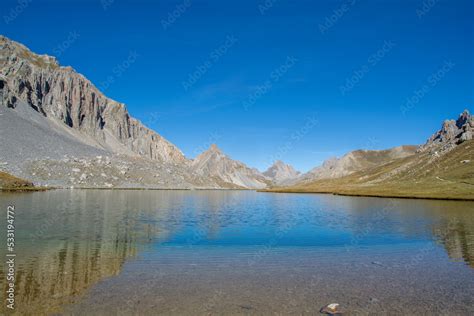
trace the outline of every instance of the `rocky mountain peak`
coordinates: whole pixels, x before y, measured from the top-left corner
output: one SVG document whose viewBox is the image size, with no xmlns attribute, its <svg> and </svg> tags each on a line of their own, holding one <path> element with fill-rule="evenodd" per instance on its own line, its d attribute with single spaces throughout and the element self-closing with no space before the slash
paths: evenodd
<svg viewBox="0 0 474 316">
<path fill-rule="evenodd" d="M 469 121 L 471 117 L 470 113 L 467 109 L 462 113 L 461 113 L 457 121 L 456 122 L 456 126 L 460 129 Z"/>
<path fill-rule="evenodd" d="M 296 171 L 291 165 L 287 164 L 284 162 L 280 160 L 276 160 L 270 168 L 270 169 L 279 170 L 291 170 Z"/>
<path fill-rule="evenodd" d="M 458 145 L 466 141 L 473 139 L 474 131 L 474 118 L 467 109 L 460 114 L 457 120 L 447 120 L 443 122 L 441 129 L 431 136 L 426 143 L 419 148 L 418 152 L 433 151 L 440 153 L 448 152 L 453 149 Z"/>
<path fill-rule="evenodd" d="M 283 183 L 289 180 L 297 178 L 300 174 L 300 172 L 296 171 L 292 166 L 287 164 L 280 160 L 278 160 L 274 162 L 274 164 L 262 174 L 269 178 L 274 182 L 274 183 L 279 184 Z"/>
<path fill-rule="evenodd" d="M 214 144 L 209 147 L 209 149 L 198 156 L 191 162 L 190 171 L 194 174 L 215 180 L 223 186 L 227 187 L 260 189 L 266 187 L 270 181 L 263 175 L 255 169 L 250 168 L 243 163 L 235 160 L 233 160 L 226 155 Z"/>
<path fill-rule="evenodd" d="M 32 65 L 40 68 L 49 69 L 54 69 L 60 67 L 58 62 L 55 57 L 44 54 L 45 55 L 39 55 L 32 52 L 25 46 L 19 43 L 13 41 L 2 35 L 0 35 L 0 49 L 9 53 L 8 59 L 13 60 L 21 60 L 26 61 Z"/>
<path fill-rule="evenodd" d="M 219 147 L 215 144 L 213 144 L 209 147 L 208 151 L 214 153 L 222 153 L 222 152 Z"/>
<path fill-rule="evenodd" d="M 284 162 L 280 160 L 276 160 L 273 165 L 273 166 L 281 168 L 283 168 L 287 166 L 290 166 L 284 163 Z"/>
<path fill-rule="evenodd" d="M 203 152 L 194 159 L 194 162 L 210 159 L 220 159 L 227 158 L 227 157 L 223 152 L 216 144 L 212 144 L 207 150 Z"/>
</svg>

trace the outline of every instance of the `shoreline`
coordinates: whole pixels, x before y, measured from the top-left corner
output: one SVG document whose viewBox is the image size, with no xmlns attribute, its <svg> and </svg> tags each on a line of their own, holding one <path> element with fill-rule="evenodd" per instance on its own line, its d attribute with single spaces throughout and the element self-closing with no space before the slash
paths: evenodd
<svg viewBox="0 0 474 316">
<path fill-rule="evenodd" d="M 16 187 L 8 188 L 0 188 L 0 192 L 38 192 L 54 190 L 66 190 L 70 191 L 79 190 L 90 190 L 113 191 L 118 191 L 122 190 L 127 191 L 257 191 L 253 189 L 246 189 L 228 188 L 230 189 L 222 188 L 148 188 L 144 187 L 142 188 L 138 187 L 134 188 L 125 188 L 91 187 L 78 187 L 74 188 L 62 187 L 36 187 L 14 188 Z"/>
<path fill-rule="evenodd" d="M 0 188 L 0 192 L 19 193 L 38 192 L 42 192 L 56 190 L 66 190 L 70 191 L 77 190 L 89 190 L 112 191 L 193 191 L 252 191 L 260 193 L 291 194 L 319 194 L 339 196 L 361 197 L 384 198 L 406 199 L 419 200 L 453 201 L 459 201 L 474 202 L 474 198 L 466 197 L 440 197 L 434 196 L 412 195 L 393 194 L 361 193 L 339 192 L 317 191 L 278 190 L 254 189 L 233 189 L 211 188 L 107 188 L 101 187 L 95 188 L 89 187 L 73 188 L 73 189 L 65 187 L 19 187 L 17 188 Z"/>
<path fill-rule="evenodd" d="M 41 192 L 45 191 L 54 190 L 58 188 L 40 187 L 36 187 L 32 186 L 34 187 L 0 187 L 0 192 Z"/>
<path fill-rule="evenodd" d="M 474 197 L 447 197 L 425 196 L 416 196 L 391 194 L 385 195 L 386 194 L 366 193 L 359 193 L 339 192 L 317 191 L 308 191 L 286 190 L 255 190 L 258 192 L 265 193 L 288 194 L 320 194 L 340 196 L 361 197 L 385 198 L 406 199 L 421 200 L 454 201 L 459 201 L 474 202 Z"/>
</svg>

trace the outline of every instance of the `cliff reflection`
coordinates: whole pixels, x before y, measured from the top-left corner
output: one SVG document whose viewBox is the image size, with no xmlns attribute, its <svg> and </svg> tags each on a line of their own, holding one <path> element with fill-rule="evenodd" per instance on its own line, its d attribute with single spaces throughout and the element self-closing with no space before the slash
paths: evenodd
<svg viewBox="0 0 474 316">
<path fill-rule="evenodd" d="M 240 191 L 110 191 L 65 190 L 26 194 L 0 193 L 0 207 L 5 210 L 7 203 L 16 206 L 16 314 L 39 315 L 61 313 L 65 305 L 80 300 L 87 290 L 102 280 L 120 274 L 125 262 L 146 251 L 156 258 L 163 254 L 163 248 L 170 247 L 197 246 L 194 254 L 198 254 L 202 246 L 216 246 L 220 249 L 232 250 L 242 246 L 260 247 L 256 254 L 266 256 L 269 248 L 298 246 L 311 247 L 337 247 L 354 245 L 354 254 L 371 245 L 391 247 L 396 243 L 408 241 L 421 241 L 431 246 L 435 240 L 446 249 L 447 254 L 454 260 L 463 260 L 474 268 L 474 219 L 471 202 L 421 201 L 340 197 L 324 195 L 277 195 Z M 0 289 L 6 293 L 5 270 L 0 272 Z M 0 242 L 0 255 L 4 256 L 6 244 Z M 0 225 L 0 235 L 5 236 L 5 225 Z M 8 313 L 2 303 L 0 314 Z"/>
<path fill-rule="evenodd" d="M 418 200 L 390 199 L 364 198 L 339 197 L 338 199 L 332 199 L 328 196 L 322 196 L 322 200 L 326 208 L 338 216 L 338 225 L 347 225 L 355 235 L 363 238 L 373 235 L 396 232 L 401 235 L 411 238 L 424 237 L 435 240 L 444 247 L 449 257 L 456 261 L 463 261 L 474 268 L 474 221 L 474 202 L 452 201 Z M 346 214 L 347 210 L 351 215 Z"/>
<path fill-rule="evenodd" d="M 446 212 L 452 216 L 448 219 L 445 218 L 434 230 L 434 233 L 437 238 L 439 243 L 443 245 L 447 252 L 449 257 L 457 261 L 464 261 L 474 269 L 474 214 L 471 212 Z"/>
<path fill-rule="evenodd" d="M 156 198 L 150 198 L 149 193 L 137 194 L 108 192 L 84 191 L 65 192 L 58 191 L 26 195 L 10 195 L 5 199 L 16 206 L 16 276 L 15 289 L 16 293 L 15 314 L 33 314 L 37 315 L 58 313 L 64 305 L 77 299 L 90 287 L 104 278 L 118 275 L 126 259 L 135 256 L 152 242 L 165 241 L 179 222 L 179 212 L 174 209 L 180 205 L 173 197 L 181 200 L 179 196 L 173 195 L 160 199 L 160 195 L 155 193 Z M 6 292 L 5 271 L 0 271 L 1 291 Z M 8 311 L 2 303 L 1 315 Z M 1 253 L 5 253 L 5 248 L 0 248 Z"/>
</svg>

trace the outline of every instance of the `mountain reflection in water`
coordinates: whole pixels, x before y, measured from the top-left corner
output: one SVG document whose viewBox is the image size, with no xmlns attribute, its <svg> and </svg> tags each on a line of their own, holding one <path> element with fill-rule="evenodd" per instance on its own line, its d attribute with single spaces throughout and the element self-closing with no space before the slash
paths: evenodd
<svg viewBox="0 0 474 316">
<path fill-rule="evenodd" d="M 319 195 L 268 194 L 252 192 L 229 191 L 130 191 L 60 190 L 56 191 L 22 194 L 0 193 L 0 205 L 5 210 L 10 203 L 16 207 L 16 314 L 49 314 L 61 312 L 64 306 L 80 300 L 86 291 L 101 280 L 119 275 L 125 262 L 134 259 L 143 251 L 159 252 L 161 245 L 181 247 L 193 245 L 204 245 L 224 247 L 265 245 L 271 243 L 271 247 L 348 247 L 358 251 L 363 247 L 382 244 L 388 246 L 402 242 L 431 240 L 428 247 L 420 251 L 421 255 L 440 245 L 454 261 L 463 260 L 474 269 L 474 225 L 473 202 L 376 199 Z M 4 294 L 7 288 L 5 270 L 0 272 L 0 284 Z M 7 250 L 2 242 L 0 249 L 2 255 Z M 0 234 L 5 235 L 5 225 L 1 225 Z M 6 313 L 3 303 L 0 312 Z"/>
</svg>

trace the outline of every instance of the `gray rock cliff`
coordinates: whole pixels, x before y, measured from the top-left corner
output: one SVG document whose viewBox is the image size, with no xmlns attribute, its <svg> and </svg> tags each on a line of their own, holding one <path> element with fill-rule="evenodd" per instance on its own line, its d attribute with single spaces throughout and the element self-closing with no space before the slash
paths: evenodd
<svg viewBox="0 0 474 316">
<path fill-rule="evenodd" d="M 466 141 L 473 139 L 474 133 L 474 118 L 467 109 L 464 112 L 460 114 L 457 120 L 447 120 L 443 122 L 441 129 L 431 136 L 424 145 L 420 146 L 419 152 L 434 151 L 441 153 L 448 152 L 453 149 L 458 145 Z"/>
<path fill-rule="evenodd" d="M 111 152 L 142 156 L 150 159 L 179 164 L 186 164 L 187 160 L 179 149 L 159 135 L 130 116 L 125 105 L 112 100 L 99 91 L 90 81 L 70 67 L 61 67 L 54 57 L 34 54 L 24 46 L 0 35 L 0 99 L 5 106 L 14 110 L 21 101 L 48 119 L 62 123 L 70 129 L 80 133 L 84 141 L 94 146 Z"/>
</svg>

